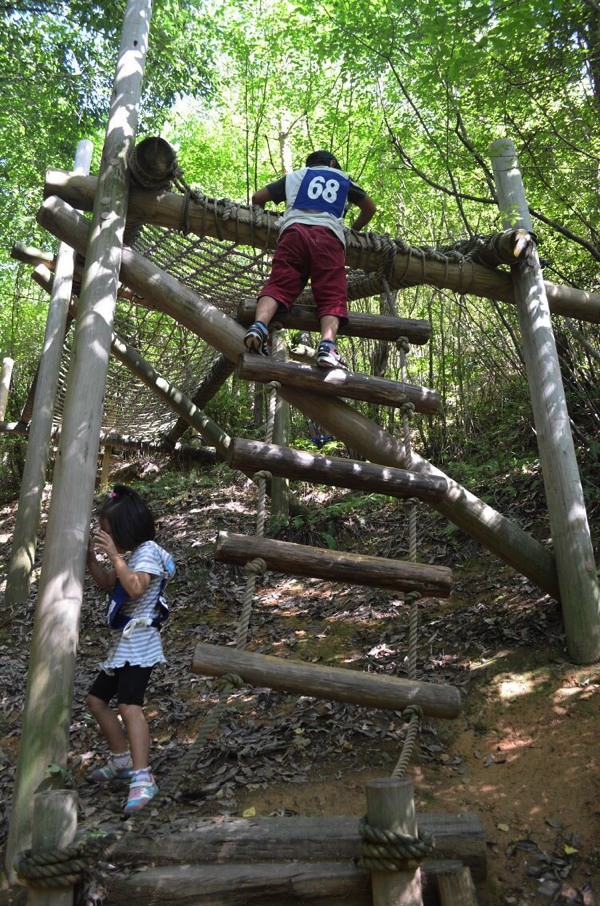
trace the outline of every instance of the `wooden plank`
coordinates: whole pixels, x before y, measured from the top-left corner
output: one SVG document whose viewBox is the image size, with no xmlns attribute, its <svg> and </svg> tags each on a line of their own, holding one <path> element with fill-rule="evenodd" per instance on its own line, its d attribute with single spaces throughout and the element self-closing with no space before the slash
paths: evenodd
<svg viewBox="0 0 600 906">
<path fill-rule="evenodd" d="M 418 474 L 350 459 L 343 459 L 272 444 L 235 438 L 229 450 L 229 465 L 249 474 L 262 469 L 270 471 L 273 475 L 282 476 L 294 480 L 347 488 L 368 493 L 377 493 L 404 499 L 414 497 L 427 502 L 436 502 L 442 499 L 448 486 L 443 478 Z"/>
<path fill-rule="evenodd" d="M 300 388 L 319 395 L 348 398 L 366 401 L 376 404 L 398 407 L 406 402 L 412 403 L 416 411 L 431 414 L 436 412 L 439 404 L 439 394 L 435 391 L 408 384 L 391 381 L 338 368 L 328 369 L 295 362 L 279 362 L 270 357 L 247 354 L 243 354 L 239 359 L 237 375 L 244 380 L 266 383 L 276 381 L 294 388 Z"/>
<path fill-rule="evenodd" d="M 513 286 L 509 274 L 473 262 L 463 263 L 426 261 L 426 280 L 422 279 L 424 266 L 420 257 L 399 251 L 394 262 L 394 274 L 406 284 L 429 285 L 448 288 L 460 293 L 514 302 Z M 239 205 L 239 217 L 231 216 L 231 210 L 227 208 L 228 219 L 224 219 L 225 203 L 218 200 L 207 209 L 191 204 L 189 210 L 189 221 L 192 232 L 242 244 L 274 248 L 278 234 L 276 216 L 268 213 L 264 214 L 264 225 L 251 224 L 248 207 Z M 177 229 L 181 226 L 185 201 L 183 196 L 165 192 L 157 193 L 150 190 L 132 189 L 130 196 L 130 214 L 147 222 Z M 595 323 L 600 323 L 600 295 L 546 282 L 546 288 L 552 313 Z M 97 183 L 94 176 L 83 177 L 59 170 L 49 170 L 46 175 L 44 197 L 57 196 L 76 208 L 91 211 Z M 368 248 L 365 236 L 354 232 L 346 252 L 346 265 L 374 272 L 380 264 L 382 252 Z"/>
<path fill-rule="evenodd" d="M 402 336 L 406 336 L 411 344 L 424 345 L 429 341 L 431 334 L 431 325 L 429 321 L 418 319 L 395 318 L 350 311 L 348 323 L 339 328 L 338 335 L 394 341 Z M 275 320 L 288 329 L 297 329 L 305 331 L 320 332 L 320 323 L 316 308 L 296 303 L 287 313 L 277 313 Z M 237 322 L 248 328 L 254 321 L 257 303 L 255 299 L 245 299 L 238 305 Z"/>
<path fill-rule="evenodd" d="M 477 497 L 413 451 L 410 468 L 417 473 L 444 477 L 448 485 L 447 493 L 435 508 L 460 528 L 478 540 L 501 559 L 516 569 L 550 595 L 559 596 L 554 554 L 520 528 L 517 524 Z M 121 277 L 145 302 L 168 314 L 203 338 L 233 362 L 243 350 L 244 328 L 195 293 L 130 249 L 124 249 Z M 283 386 L 279 393 L 314 421 L 372 462 L 401 468 L 407 464 L 403 444 L 373 422 L 341 401 Z M 37 213 L 38 222 L 60 238 L 84 253 L 89 227 L 84 217 L 57 198 L 49 198 Z"/>
<path fill-rule="evenodd" d="M 600 592 L 596 572 L 595 557 L 586 510 L 549 308 L 537 252 L 534 247 L 527 262 L 514 265 L 511 270 L 519 318 L 525 360 L 556 560 L 567 646 L 571 659 L 580 664 L 595 663 L 600 657 Z M 493 143 L 490 149 L 500 209 L 519 216 L 519 225 L 531 231 L 531 222 L 514 145 L 510 140 L 502 139 Z"/>
<path fill-rule="evenodd" d="M 445 567 L 319 548 L 253 536 L 224 532 L 219 532 L 215 549 L 215 560 L 243 566 L 248 561 L 258 557 L 266 561 L 267 569 L 292 575 L 307 576 L 358 585 L 383 588 L 400 592 L 417 591 L 423 596 L 448 597 L 451 593 L 452 571 Z"/>
<path fill-rule="evenodd" d="M 249 685 L 262 686 L 294 694 L 310 695 L 325 700 L 344 701 L 369 707 L 400 711 L 409 704 L 419 705 L 427 716 L 451 719 L 459 714 L 461 701 L 459 689 L 448 685 L 426 683 L 395 677 L 283 659 L 251 652 L 200 643 L 195 648 L 192 667 L 194 673 L 211 676 L 222 676 L 228 673 L 238 673 Z"/>
</svg>

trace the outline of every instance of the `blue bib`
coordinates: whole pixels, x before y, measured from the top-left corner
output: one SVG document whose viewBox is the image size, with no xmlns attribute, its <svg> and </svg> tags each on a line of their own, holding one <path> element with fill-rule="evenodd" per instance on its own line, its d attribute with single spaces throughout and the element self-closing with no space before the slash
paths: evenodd
<svg viewBox="0 0 600 906">
<path fill-rule="evenodd" d="M 330 169 L 309 168 L 304 176 L 292 207 L 296 209 L 309 209 L 331 214 L 338 219 L 343 217 L 351 179 L 338 171 Z"/>
</svg>

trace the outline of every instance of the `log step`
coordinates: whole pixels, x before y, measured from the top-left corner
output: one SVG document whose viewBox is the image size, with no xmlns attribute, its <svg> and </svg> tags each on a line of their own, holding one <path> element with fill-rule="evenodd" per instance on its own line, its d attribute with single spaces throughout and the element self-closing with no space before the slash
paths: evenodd
<svg viewBox="0 0 600 906">
<path fill-rule="evenodd" d="M 219 531 L 215 551 L 215 560 L 240 565 L 256 558 L 261 558 L 267 563 L 267 569 L 292 575 L 306 576 L 364 586 L 385 588 L 397 592 L 418 591 L 421 596 L 448 597 L 451 593 L 452 571 L 445 567 L 311 547 L 294 543 Z"/>
<path fill-rule="evenodd" d="M 378 493 L 402 499 L 415 497 L 428 503 L 440 502 L 446 492 L 447 482 L 443 476 L 428 476 L 389 467 L 298 450 L 285 446 L 235 438 L 230 448 L 228 461 L 231 466 L 247 474 L 263 469 L 271 472 L 273 476 L 352 489 L 369 493 Z"/>
<path fill-rule="evenodd" d="M 461 702 L 459 689 L 450 685 L 423 682 L 341 668 L 308 663 L 203 643 L 198 643 L 193 654 L 192 672 L 206 676 L 219 677 L 229 673 L 239 674 L 248 685 L 269 688 L 287 693 L 313 696 L 323 700 L 347 702 L 368 707 L 401 712 L 408 704 L 419 705 L 427 717 L 452 719 L 458 716 Z"/>
<path fill-rule="evenodd" d="M 424 345 L 429 341 L 431 333 L 431 324 L 428 320 L 398 318 L 350 312 L 348 323 L 338 329 L 338 334 L 342 336 L 350 336 L 392 341 L 404 336 L 414 345 Z M 287 328 L 320 333 L 320 322 L 315 307 L 296 304 L 286 313 L 278 313 L 275 320 Z M 236 320 L 243 326 L 247 327 L 254 323 L 257 303 L 255 299 L 246 299 L 239 304 Z"/>
<path fill-rule="evenodd" d="M 240 356 L 236 374 L 241 378 L 249 381 L 262 382 L 278 381 L 282 384 L 303 389 L 327 396 L 356 399 L 384 405 L 397 407 L 406 402 L 412 402 L 416 411 L 429 414 L 435 413 L 439 404 L 439 393 L 429 389 L 344 370 L 340 368 L 328 369 L 295 362 L 280 362 L 268 357 L 249 354 Z"/>
<path fill-rule="evenodd" d="M 115 906 L 145 906 L 159 902 L 166 906 L 278 906 L 372 906 L 373 902 L 370 876 L 355 864 L 293 862 L 295 863 L 269 863 L 190 866 L 186 864 L 157 867 L 144 865 L 142 870 L 125 873 L 109 872 L 103 880 L 108 902 Z M 425 860 L 422 868 L 423 906 L 439 906 L 436 879 L 440 873 L 447 874 L 460 869 L 460 863 Z"/>
</svg>

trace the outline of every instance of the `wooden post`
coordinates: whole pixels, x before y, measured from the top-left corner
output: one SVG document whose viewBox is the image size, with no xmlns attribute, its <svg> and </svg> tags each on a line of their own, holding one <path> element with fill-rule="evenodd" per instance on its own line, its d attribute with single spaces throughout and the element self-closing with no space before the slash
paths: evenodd
<svg viewBox="0 0 600 906">
<path fill-rule="evenodd" d="M 31 649 L 21 740 L 7 847 L 7 869 L 14 881 L 12 865 L 16 853 L 30 845 L 33 814 L 33 795 L 46 776 L 48 763 L 66 764 L 69 746 L 69 730 L 78 633 L 102 413 L 128 196 L 127 159 L 134 142 L 147 48 L 151 10 L 151 0 L 128 0 L 123 28 L 93 216 L 90 228 L 80 298 L 80 311 L 68 379 L 62 430 L 54 475 L 54 482 Z"/>
<path fill-rule="evenodd" d="M 14 360 L 8 356 L 3 358 L 2 367 L 2 371 L 0 381 L 0 421 L 4 421 L 7 406 L 11 377 L 14 364 Z"/>
<path fill-rule="evenodd" d="M 65 848 L 73 843 L 77 828 L 77 792 L 70 790 L 48 790 L 36 794 L 34 798 L 34 817 L 32 839 L 32 856 Z M 73 886 L 66 888 L 41 889 L 29 888 L 28 899 L 28 906 L 73 906 Z"/>
<path fill-rule="evenodd" d="M 280 527 L 289 523 L 289 479 L 282 477 L 274 477 L 271 484 L 271 519 L 275 527 Z M 273 443 L 286 446 L 289 440 L 290 418 L 290 405 L 278 395 L 277 399 L 273 432 Z M 288 358 L 286 331 L 282 329 L 276 329 L 272 336 L 272 357 L 275 361 L 286 362 Z"/>
<path fill-rule="evenodd" d="M 6 588 L 5 601 L 11 607 L 25 601 L 28 597 L 35 554 L 43 490 L 45 485 L 53 416 L 68 312 L 72 289 L 75 253 L 69 245 L 61 243 L 59 247 L 46 325 L 43 349 L 39 365 L 26 460 L 22 479 Z M 91 142 L 83 140 L 78 143 L 75 158 L 75 169 L 79 172 L 88 173 L 90 165 L 93 147 Z"/>
<path fill-rule="evenodd" d="M 417 826 L 412 783 L 409 779 L 385 778 L 367 782 L 366 786 L 368 823 L 373 827 L 377 827 L 399 834 L 407 834 L 413 837 L 417 836 Z M 421 883 L 421 870 L 412 868 L 405 871 L 387 872 L 371 871 L 373 901 L 373 906 L 423 906 Z"/>
<path fill-rule="evenodd" d="M 437 880 L 440 902 L 440 906 L 477 906 L 476 893 L 471 873 L 468 867 L 463 867 L 461 871 L 456 873 L 439 875 Z"/>
<path fill-rule="evenodd" d="M 521 330 L 524 360 L 526 365 L 554 548 L 568 651 L 575 663 L 592 663 L 600 658 L 600 593 L 596 574 L 595 561 L 564 391 L 547 298 L 536 248 L 533 248 L 528 262 L 513 265 L 511 271 Z M 490 151 L 500 206 L 506 222 L 518 217 L 517 225 L 533 231 L 514 145 L 511 140 L 501 139 L 491 144 Z"/>
<path fill-rule="evenodd" d="M 103 451 L 102 460 L 100 482 L 100 490 L 104 492 L 107 490 L 109 484 L 110 468 L 112 449 L 110 445 L 106 444 Z"/>
</svg>

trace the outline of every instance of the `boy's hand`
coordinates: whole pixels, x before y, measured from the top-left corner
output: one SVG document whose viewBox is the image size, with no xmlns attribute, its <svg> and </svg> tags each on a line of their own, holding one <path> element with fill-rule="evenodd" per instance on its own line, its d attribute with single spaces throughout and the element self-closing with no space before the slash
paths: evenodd
<svg viewBox="0 0 600 906">
<path fill-rule="evenodd" d="M 112 538 L 109 534 L 100 529 L 99 530 L 94 537 L 94 541 L 96 545 L 108 558 L 112 562 L 120 556 Z"/>
</svg>

